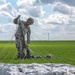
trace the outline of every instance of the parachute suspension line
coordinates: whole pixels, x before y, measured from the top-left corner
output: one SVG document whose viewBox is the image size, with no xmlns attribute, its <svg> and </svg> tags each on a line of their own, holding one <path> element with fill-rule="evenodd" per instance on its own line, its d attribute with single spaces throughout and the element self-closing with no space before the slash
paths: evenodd
<svg viewBox="0 0 75 75">
<path fill-rule="evenodd" d="M 38 39 L 39 41 L 40 39 L 32 30 L 33 35 L 34 33 L 35 35 Z"/>
<path fill-rule="evenodd" d="M 13 57 L 10 61 L 11 63 L 13 61 L 17 53 L 17 49 Z M 16 32 L 18 27 L 16 25 L 16 28 L 13 36 L 14 36 Z M 12 49 L 12 51 L 13 51 L 13 50 Z"/>
<path fill-rule="evenodd" d="M 41 41 L 39 37 L 37 35 L 33 32 L 34 33 L 36 37 L 38 37 L 39 40 Z M 47 44 L 43 42 L 45 46 Z"/>
<path fill-rule="evenodd" d="M 5 57 L 4 57 L 2 61 L 6 59 L 10 54 L 12 51 L 13 53 L 12 45 L 9 51 Z"/>
<path fill-rule="evenodd" d="M 29 49 L 31 50 L 31 56 L 32 54 L 35 58 L 35 55 L 33 55 L 37 53 L 38 56 L 38 52 L 32 51 L 37 49 L 35 47 L 31 48 L 34 50 Z M 32 58 L 33 63 L 34 61 L 34 59 Z M 34 39 L 32 36 L 30 37 Z M 37 59 L 36 62 L 38 62 Z M 32 44 L 32 46 L 33 46 L 33 45 Z"/>
<path fill-rule="evenodd" d="M 36 53 L 39 55 L 43 56 L 43 53 L 39 52 L 38 53 L 38 49 Z M 49 61 L 42 57 L 43 60 L 49 63 Z M 40 48 L 40 51 L 44 49 Z"/>
<path fill-rule="evenodd" d="M 0 60 L 4 54 L 6 51 L 6 50 L 10 44 L 13 38 L 16 31 L 16 28 L 10 40 L 6 46 L 7 47 L 3 48 L 1 53 L 0 54 Z M 9 53 L 11 51 L 10 49 Z M 8 56 L 7 54 L 6 58 Z M 3 61 L 5 59 L 4 57 Z"/>
<path fill-rule="evenodd" d="M 10 61 L 11 63 L 13 61 L 17 53 L 17 49 L 13 57 Z"/>
<path fill-rule="evenodd" d="M 3 54 L 9 45 L 10 45 L 10 40 L 9 43 L 2 51 L 0 57 L 1 58 Z M 2 61 L 6 59 L 7 58 L 11 51 L 12 50 L 13 51 L 11 46 L 9 53 L 8 51 L 7 57 L 6 55 L 5 57 Z M 36 50 L 35 46 L 34 48 L 33 46 L 34 50 L 38 51 L 36 52 L 39 56 L 39 54 L 43 56 L 43 53 L 42 53 L 37 50 Z M 17 49 L 13 57 L 10 61 L 11 63 L 13 61 L 16 55 L 17 51 Z M 32 31 L 32 32 L 38 39 L 39 40 L 41 41 L 39 37 Z M 32 49 L 32 53 L 36 54 L 35 53 L 35 51 L 33 51 Z M 50 62 L 47 60 L 46 60 L 43 58 L 47 63 L 47 61 Z M 12 40 L 14 36 L 12 36 L 11 40 Z M 32 35 L 31 37 L 34 39 L 34 37 Z M 39 49 L 44 50 L 42 48 Z M 35 60 L 33 59 L 32 59 L 33 61 Z M 23 60 L 25 59 L 21 59 Z M 22 62 L 24 61 L 20 61 Z M 34 41 L 34 43 L 35 43 L 35 42 Z M 45 44 L 46 44 L 46 43 L 45 42 Z M 26 61 L 27 61 L 27 60 L 26 59 Z"/>
<path fill-rule="evenodd" d="M 33 49 L 35 50 L 38 52 L 36 52 L 39 56 L 39 54 L 43 56 L 43 53 L 39 52 L 38 51 L 38 50 L 37 51 L 36 48 Z M 42 57 L 44 60 L 45 61 L 49 63 L 49 62 L 50 61 L 46 60 Z M 35 33 L 34 34 L 37 38 L 37 35 Z M 31 51 L 34 53 L 35 55 L 35 51 Z M 43 50 L 41 47 L 40 50 Z M 41 41 L 40 38 L 39 40 Z M 33 38 L 33 37 L 32 36 L 32 38 Z M 38 38 L 39 38 L 39 37 L 38 36 Z"/>
<path fill-rule="evenodd" d="M 2 49 L 2 52 L 0 54 L 0 59 L 4 53 L 5 53 L 5 51 L 10 44 L 11 42 L 10 40 L 4 49 Z M 13 36 L 11 39 L 12 41 Z"/>
</svg>

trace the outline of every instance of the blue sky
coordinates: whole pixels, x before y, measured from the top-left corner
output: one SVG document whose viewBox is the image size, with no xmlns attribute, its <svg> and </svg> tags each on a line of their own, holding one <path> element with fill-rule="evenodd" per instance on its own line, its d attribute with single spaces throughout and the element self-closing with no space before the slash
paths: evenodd
<svg viewBox="0 0 75 75">
<path fill-rule="evenodd" d="M 23 20 L 25 20 L 29 17 L 32 17 L 34 19 L 35 23 L 31 26 L 30 25 L 31 29 L 31 39 L 34 40 L 48 40 L 48 33 L 49 35 L 49 40 L 75 40 L 75 3 L 74 5 L 75 1 L 75 0 L 70 0 L 72 1 L 68 0 L 0 0 L 0 37 L 1 35 L 0 40 L 11 40 L 13 36 L 13 40 L 14 39 L 14 35 L 16 31 L 16 27 L 18 27 L 14 24 L 13 23 L 13 19 L 19 15 L 20 13 L 22 21 Z"/>
<path fill-rule="evenodd" d="M 13 6 L 14 7 L 16 8 L 18 6 L 16 4 L 17 0 L 12 1 L 14 0 L 7 0 L 5 1 L 10 2 Z"/>
</svg>

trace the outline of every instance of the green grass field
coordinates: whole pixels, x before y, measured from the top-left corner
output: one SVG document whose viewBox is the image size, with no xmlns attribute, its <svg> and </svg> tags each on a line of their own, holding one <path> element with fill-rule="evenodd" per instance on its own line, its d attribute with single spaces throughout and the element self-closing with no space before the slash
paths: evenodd
<svg viewBox="0 0 75 75">
<path fill-rule="evenodd" d="M 14 64 L 21 63 L 28 63 L 26 64 L 31 63 L 57 63 L 70 64 L 75 65 L 75 41 L 31 41 L 31 44 L 28 46 L 30 47 L 32 51 L 31 50 L 31 54 L 35 56 L 40 55 L 42 56 L 42 58 L 38 58 L 24 59 L 17 59 L 17 51 L 15 46 L 15 42 L 11 41 L 12 42 L 8 41 L 0 41 L 0 62 L 3 63 L 16 63 Z M 54 56 L 54 57 L 50 59 L 48 58 L 44 58 L 44 54 L 45 56 L 47 54 L 53 54 Z"/>
</svg>

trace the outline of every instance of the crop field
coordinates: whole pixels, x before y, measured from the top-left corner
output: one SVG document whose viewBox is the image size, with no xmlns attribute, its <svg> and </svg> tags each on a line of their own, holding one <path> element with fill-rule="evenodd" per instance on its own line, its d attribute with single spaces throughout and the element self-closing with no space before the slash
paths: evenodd
<svg viewBox="0 0 75 75">
<path fill-rule="evenodd" d="M 30 43 L 29 46 L 31 50 L 31 54 L 35 56 L 40 56 L 43 58 L 38 58 L 24 59 L 18 59 L 17 56 L 17 52 L 16 48 L 15 43 L 14 41 L 0 41 L 0 63 L 12 63 L 16 64 L 23 63 L 29 64 L 30 63 L 59 63 L 68 64 L 75 65 L 75 41 L 31 41 L 31 45 Z M 43 57 L 47 54 L 51 54 L 54 56 L 51 58 L 47 58 Z"/>
</svg>

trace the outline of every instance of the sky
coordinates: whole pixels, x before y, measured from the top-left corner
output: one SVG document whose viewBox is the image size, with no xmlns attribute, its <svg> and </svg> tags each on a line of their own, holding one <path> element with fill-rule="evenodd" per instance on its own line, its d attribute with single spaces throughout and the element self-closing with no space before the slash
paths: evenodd
<svg viewBox="0 0 75 75">
<path fill-rule="evenodd" d="M 31 39 L 34 40 L 75 40 L 75 0 L 0 0 L 0 40 L 12 40 L 14 39 L 14 35 L 16 31 L 17 25 L 13 24 L 13 19 L 19 15 L 21 15 L 21 19 L 25 21 L 26 21 L 27 18 L 32 17 L 34 19 L 34 23 L 31 27 L 30 25 L 31 31 Z"/>
</svg>

